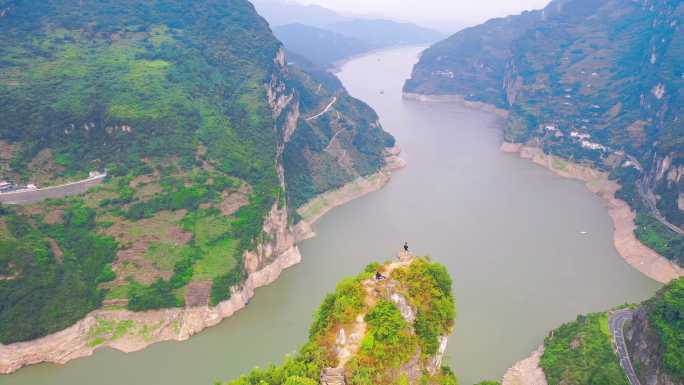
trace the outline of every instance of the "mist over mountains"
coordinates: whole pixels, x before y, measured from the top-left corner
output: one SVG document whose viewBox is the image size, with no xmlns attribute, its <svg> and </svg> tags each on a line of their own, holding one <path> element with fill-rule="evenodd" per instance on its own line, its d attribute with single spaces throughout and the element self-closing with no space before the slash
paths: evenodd
<svg viewBox="0 0 684 385">
<path fill-rule="evenodd" d="M 373 50 L 394 46 L 405 45 L 431 44 L 446 37 L 440 32 L 411 23 L 375 18 L 364 18 L 347 16 L 317 5 L 306 5 L 280 0 L 258 0 L 253 3 L 258 11 L 270 24 L 276 37 L 283 42 L 287 50 L 304 57 L 320 67 L 329 67 L 338 61 Z"/>
</svg>

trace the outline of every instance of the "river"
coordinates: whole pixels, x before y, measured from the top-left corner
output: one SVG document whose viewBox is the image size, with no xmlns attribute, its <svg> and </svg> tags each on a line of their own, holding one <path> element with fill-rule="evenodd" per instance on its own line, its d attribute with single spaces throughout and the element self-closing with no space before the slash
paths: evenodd
<svg viewBox="0 0 684 385">
<path fill-rule="evenodd" d="M 494 115 L 448 103 L 423 103 L 401 99 L 401 89 L 421 49 L 410 47 L 379 52 L 349 61 L 338 74 L 352 95 L 369 103 L 378 113 L 385 128 L 396 136 L 409 167 L 397 172 L 386 188 L 331 211 L 314 226 L 318 236 L 300 245 L 304 261 L 286 272 L 273 285 L 258 290 L 254 299 L 245 310 L 185 342 L 161 342 L 139 353 L 125 354 L 107 349 L 65 365 L 42 364 L 25 368 L 10 376 L 0 376 L 0 384 L 25 385 L 211 385 L 216 380 L 230 379 L 256 366 L 280 361 L 285 354 L 293 351 L 305 341 L 313 311 L 341 277 L 358 273 L 368 262 L 393 257 L 406 240 L 415 254 L 430 255 L 447 266 L 453 276 L 458 315 L 455 331 L 449 342 L 447 359 L 464 385 L 469 385 L 484 379 L 500 379 L 507 367 L 530 354 L 542 341 L 549 330 L 575 318 L 577 314 L 608 309 L 622 303 L 640 301 L 652 295 L 659 285 L 625 264 L 612 245 L 612 225 L 602 200 L 588 191 L 580 182 L 563 179 L 528 161 L 499 151 L 502 121 Z"/>
</svg>

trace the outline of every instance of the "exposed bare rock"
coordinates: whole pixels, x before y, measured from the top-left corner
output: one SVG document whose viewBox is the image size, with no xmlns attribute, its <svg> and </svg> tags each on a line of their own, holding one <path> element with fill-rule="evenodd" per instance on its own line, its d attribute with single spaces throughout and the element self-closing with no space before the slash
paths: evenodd
<svg viewBox="0 0 684 385">
<path fill-rule="evenodd" d="M 431 375 L 435 375 L 440 368 L 441 368 L 446 349 L 448 340 L 448 336 L 444 335 L 440 337 L 440 341 L 437 353 L 435 355 L 431 360 L 429 365 L 428 370 Z"/>
<path fill-rule="evenodd" d="M 683 381 L 676 381 L 667 375 L 662 367 L 663 357 L 662 358 L 663 351 L 658 337 L 655 333 L 650 324 L 648 317 L 648 313 L 652 310 L 650 304 L 647 302 L 640 306 L 639 310 L 634 315 L 631 326 L 627 328 L 625 337 L 632 362 L 636 370 L 642 385 L 682 385 Z"/>
<path fill-rule="evenodd" d="M 547 381 L 544 372 L 539 366 L 540 359 L 544 351 L 543 344 L 529 357 L 517 363 L 512 367 L 507 370 L 502 380 L 502 385 L 547 385 Z"/>
<path fill-rule="evenodd" d="M 322 385 L 346 385 L 346 381 L 344 372 L 344 368 L 326 368 L 321 372 L 320 383 Z"/>
</svg>

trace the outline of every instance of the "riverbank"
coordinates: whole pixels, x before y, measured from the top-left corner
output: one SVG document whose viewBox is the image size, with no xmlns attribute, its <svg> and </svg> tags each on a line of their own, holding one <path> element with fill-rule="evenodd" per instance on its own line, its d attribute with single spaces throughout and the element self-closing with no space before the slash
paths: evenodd
<svg viewBox="0 0 684 385">
<path fill-rule="evenodd" d="M 245 264 L 250 273 L 242 286 L 232 288 L 231 298 L 214 307 L 206 306 L 166 309 L 143 312 L 99 309 L 92 312 L 72 326 L 61 331 L 35 340 L 5 345 L 0 344 L 0 374 L 10 374 L 25 366 L 46 362 L 64 364 L 75 359 L 90 356 L 98 349 L 111 348 L 128 353 L 142 350 L 155 343 L 165 341 L 184 341 L 205 329 L 216 325 L 248 305 L 257 288 L 271 284 L 288 268 L 300 263 L 302 258 L 296 243 L 315 236 L 310 226 L 332 209 L 383 187 L 390 179 L 392 172 L 404 166 L 404 162 L 398 156 L 400 149 L 394 148 L 386 150 L 386 165 L 377 173 L 365 178 L 359 178 L 337 190 L 323 194 L 305 205 L 303 219 L 295 228 L 287 230 L 287 221 L 282 219 L 284 210 L 273 209 L 265 225 L 274 234 L 272 243 L 259 248 L 258 253 L 247 253 Z M 266 258 L 271 262 L 260 268 L 256 268 L 264 258 L 261 254 L 277 253 L 274 258 Z"/>
<path fill-rule="evenodd" d="M 376 173 L 366 177 L 360 177 L 338 189 L 324 193 L 309 201 L 297 210 L 302 219 L 297 225 L 295 231 L 296 237 L 298 242 L 311 238 L 316 235 L 312 229 L 312 225 L 328 212 L 333 209 L 365 195 L 378 190 L 385 186 L 391 178 L 392 173 L 406 166 L 405 161 L 398 157 L 401 151 L 399 147 L 394 147 L 386 150 L 386 164 L 381 170 Z"/>
<path fill-rule="evenodd" d="M 25 366 L 45 362 L 64 364 L 74 359 L 92 355 L 98 349 L 106 347 L 128 353 L 141 350 L 157 342 L 173 340 L 184 341 L 199 332 L 220 322 L 246 306 L 254 295 L 255 289 L 273 283 L 284 270 L 300 262 L 302 257 L 295 245 L 280 255 L 270 264 L 260 270 L 250 274 L 240 289 L 233 288 L 231 298 L 213 307 L 206 306 L 200 307 L 164 309 L 155 311 L 135 312 L 124 310 L 95 310 L 67 329 L 35 340 L 7 345 L 0 345 L 0 374 L 9 374 Z"/>
<path fill-rule="evenodd" d="M 508 118 L 508 111 L 494 106 L 490 104 L 466 100 L 464 96 L 460 95 L 429 95 L 410 93 L 403 92 L 403 98 L 410 100 L 414 100 L 422 102 L 454 103 L 460 104 L 466 107 L 492 113 L 502 118 Z"/>
<path fill-rule="evenodd" d="M 547 385 L 547 382 L 545 374 L 539 366 L 540 359 L 544 351 L 544 347 L 543 345 L 533 352 L 531 356 L 518 362 L 506 371 L 501 382 L 502 385 Z"/>
<path fill-rule="evenodd" d="M 614 224 L 613 242 L 616 249 L 626 262 L 650 278 L 662 283 L 667 283 L 676 278 L 684 276 L 684 270 L 673 262 L 660 255 L 640 242 L 634 234 L 636 215 L 627 203 L 615 197 L 615 193 L 620 189 L 620 185 L 608 179 L 607 173 L 601 172 L 586 166 L 573 163 L 555 156 L 544 154 L 540 148 L 525 146 L 520 144 L 502 143 L 501 150 L 508 153 L 518 154 L 521 158 L 530 160 L 539 165 L 548 169 L 561 177 L 583 181 L 589 190 L 603 198 L 607 205 L 609 214 Z"/>
</svg>

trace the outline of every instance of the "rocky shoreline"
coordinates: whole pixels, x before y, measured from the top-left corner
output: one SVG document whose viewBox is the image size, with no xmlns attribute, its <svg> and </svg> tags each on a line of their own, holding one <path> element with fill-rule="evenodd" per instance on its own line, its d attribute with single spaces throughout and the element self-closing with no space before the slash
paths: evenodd
<svg viewBox="0 0 684 385">
<path fill-rule="evenodd" d="M 69 328 L 35 340 L 5 345 L 0 344 L 0 374 L 10 374 L 25 366 L 46 362 L 64 364 L 74 359 L 90 356 L 98 349 L 106 347 L 128 353 L 142 350 L 155 343 L 170 340 L 183 341 L 209 327 L 214 326 L 246 306 L 257 288 L 273 283 L 284 270 L 299 263 L 302 259 L 297 243 L 315 236 L 310 226 L 332 209 L 383 187 L 389 181 L 392 172 L 406 165 L 398 156 L 400 149 L 393 148 L 386 151 L 386 166 L 377 173 L 367 177 L 361 177 L 337 190 L 325 193 L 303 206 L 303 219 L 294 228 L 288 227 L 286 210 L 274 208 L 264 226 L 272 241 L 269 245 L 260 245 L 257 251 L 245 254 L 245 264 L 249 274 L 244 284 L 238 288 L 233 287 L 231 298 L 214 307 L 206 306 L 166 309 L 143 312 L 133 312 L 125 310 L 95 310 Z"/>
<path fill-rule="evenodd" d="M 518 362 L 513 366 L 507 370 L 503 377 L 501 384 L 504 385 L 547 385 L 545 374 L 539 366 L 540 359 L 544 351 L 544 347 L 543 345 L 533 352 L 531 356 Z"/>
<path fill-rule="evenodd" d="M 331 210 L 370 193 L 378 190 L 385 186 L 390 180 L 392 173 L 406 166 L 405 161 L 398 157 L 401 151 L 399 147 L 394 147 L 385 150 L 386 164 L 381 170 L 374 174 L 364 177 L 360 177 L 353 181 L 336 190 L 329 191 L 318 196 L 300 207 L 297 211 L 302 219 L 297 225 L 295 231 L 297 241 L 301 241 L 315 236 L 311 226 L 323 216 Z"/>
<path fill-rule="evenodd" d="M 671 261 L 657 253 L 640 242 L 634 234 L 636 215 L 627 203 L 615 197 L 615 193 L 620 189 L 620 185 L 613 181 L 609 180 L 607 174 L 588 167 L 570 162 L 555 156 L 545 154 L 540 148 L 511 143 L 502 143 L 501 151 L 517 154 L 522 158 L 527 159 L 554 172 L 561 177 L 579 180 L 585 182 L 588 189 L 601 197 L 606 201 L 609 213 L 614 225 L 613 241 L 616 249 L 626 262 L 650 278 L 662 283 L 667 283 L 676 278 L 684 276 L 684 270 Z"/>
<path fill-rule="evenodd" d="M 502 118 L 508 118 L 508 111 L 487 103 L 471 101 L 466 100 L 464 96 L 460 95 L 427 95 L 403 92 L 403 96 L 405 99 L 423 102 L 452 103 L 457 103 L 469 108 L 476 109 L 492 113 Z"/>
</svg>

